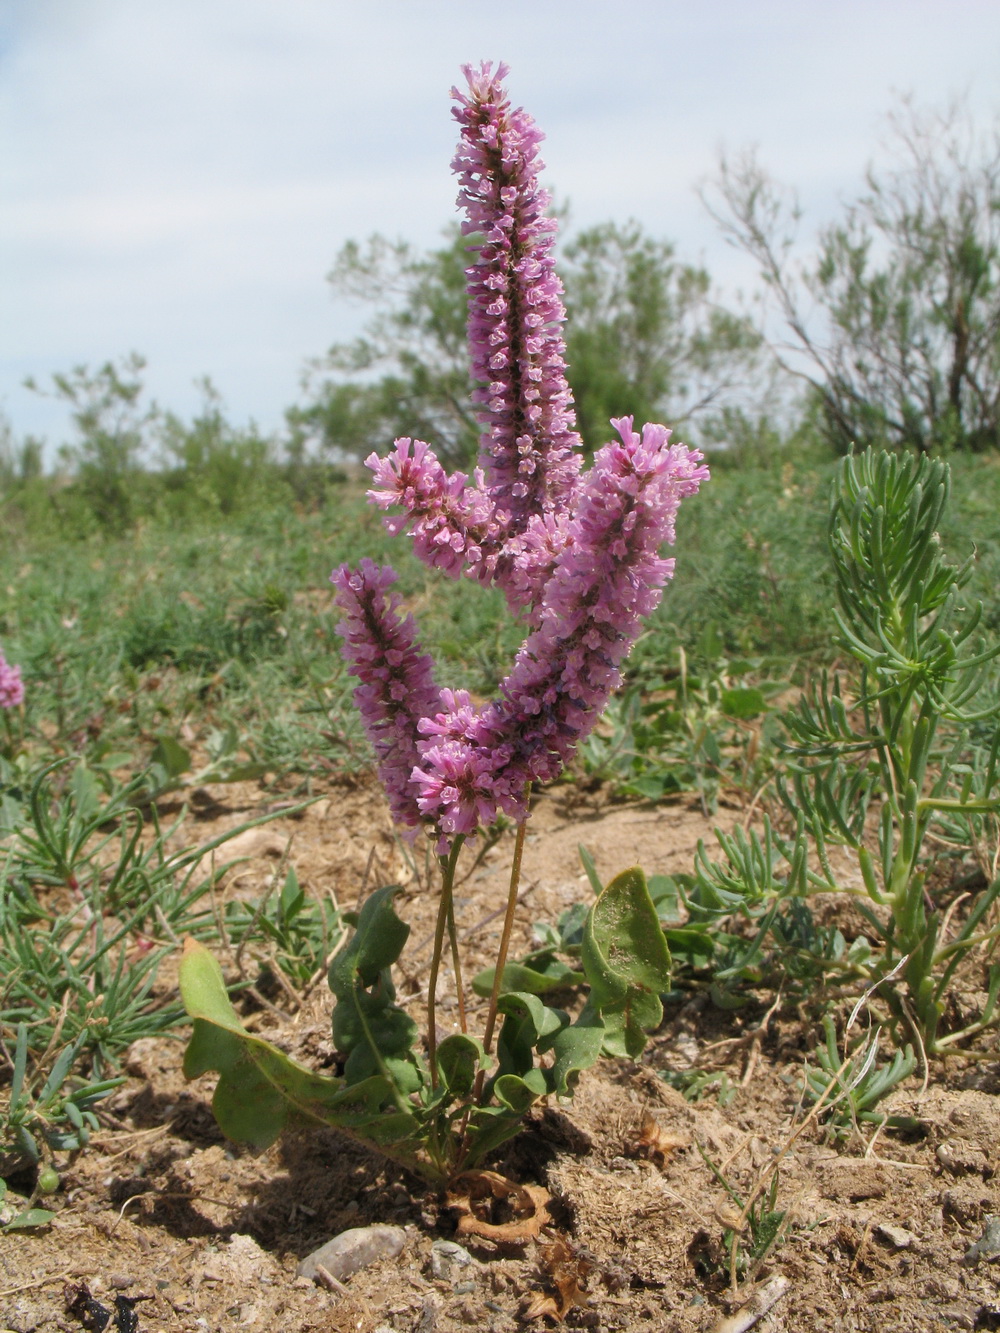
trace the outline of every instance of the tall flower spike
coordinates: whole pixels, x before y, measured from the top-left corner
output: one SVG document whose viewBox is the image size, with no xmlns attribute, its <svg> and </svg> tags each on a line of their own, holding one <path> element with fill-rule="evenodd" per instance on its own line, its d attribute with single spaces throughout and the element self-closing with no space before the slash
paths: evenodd
<svg viewBox="0 0 1000 1333">
<path fill-rule="evenodd" d="M 415 829 L 423 819 L 410 778 L 418 753 L 418 720 L 441 707 L 440 695 L 434 684 L 432 659 L 418 651 L 413 618 L 399 615 L 399 598 L 387 591 L 397 578 L 395 572 L 364 558 L 356 571 L 343 564 L 330 577 L 336 589 L 335 603 L 345 615 L 338 627 L 349 672 L 360 681 L 353 695 L 377 758 L 379 776 L 388 798 L 393 818 L 403 826 Z"/>
<path fill-rule="evenodd" d="M 483 235 L 476 263 L 467 269 L 469 309 L 468 331 L 475 399 L 481 406 L 481 462 L 496 516 L 506 536 L 522 533 L 531 517 L 563 508 L 575 489 L 581 462 L 571 395 L 565 375 L 562 290 L 552 252 L 557 221 L 544 215 L 551 196 L 538 185 L 540 131 L 524 109 L 513 109 L 502 83 L 509 68 L 486 61 L 477 69 L 464 65 L 469 94 L 452 89 L 462 135 L 452 167 L 460 179 L 459 204 L 468 215 L 462 230 Z"/>
<path fill-rule="evenodd" d="M 468 213 L 464 231 L 483 235 L 475 263 L 468 268 L 468 330 L 474 392 L 484 430 L 474 485 L 461 471 L 449 477 L 425 442 L 401 438 L 388 458 L 368 457 L 376 482 L 368 497 L 379 507 L 401 506 L 404 514 L 386 519 L 391 532 L 410 527 L 418 557 L 453 577 L 466 573 L 484 583 L 497 582 L 514 611 L 528 611 L 533 622 L 543 587 L 560 544 L 558 527 L 579 486 L 580 460 L 571 396 L 565 376 L 562 291 L 552 253 L 556 222 L 544 215 L 550 196 L 538 185 L 540 133 L 524 110 L 512 110 L 502 84 L 508 68 L 486 62 L 476 70 L 464 66 L 470 95 L 453 90 L 461 135 L 453 167 L 462 180 L 459 201 Z"/>
<path fill-rule="evenodd" d="M 343 567 L 334 578 L 345 620 L 345 654 L 362 683 L 356 693 L 397 820 L 412 827 L 422 819 L 435 828 L 443 852 L 452 839 L 493 823 L 499 812 L 523 819 L 528 783 L 553 779 L 592 729 L 620 677 L 620 667 L 674 569 L 659 547 L 673 541 L 677 506 L 709 476 L 700 453 L 671 443 L 666 426 L 646 424 L 638 434 L 629 416 L 613 422 L 622 442 L 605 445 L 583 477 L 563 357 L 561 289 L 551 255 L 555 224 L 543 214 L 549 198 L 537 185 L 539 132 L 524 111 L 512 110 L 502 85 L 507 69 L 465 67 L 469 95 L 453 91 L 462 132 L 454 167 L 461 177 L 466 233 L 483 233 L 477 262 L 468 269 L 470 350 L 485 433 L 474 485 L 460 472 L 449 477 L 424 442 L 400 438 L 388 459 L 368 458 L 377 483 L 368 497 L 381 508 L 400 505 L 404 513 L 385 520 L 393 533 L 411 527 L 418 556 L 454 577 L 464 571 L 501 587 L 512 607 L 526 612 L 531 630 L 494 702 L 477 707 L 465 693 L 434 689 L 429 661 L 416 652 L 410 619 L 401 622 L 385 590 L 396 576 L 365 561 L 356 575 Z"/>
</svg>

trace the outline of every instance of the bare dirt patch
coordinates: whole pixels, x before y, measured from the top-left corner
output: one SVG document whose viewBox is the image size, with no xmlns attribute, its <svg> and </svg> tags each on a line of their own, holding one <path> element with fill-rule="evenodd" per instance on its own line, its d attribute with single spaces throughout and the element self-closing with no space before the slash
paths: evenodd
<svg viewBox="0 0 1000 1333">
<path fill-rule="evenodd" d="M 0 1237 L 0 1329 L 42 1333 L 85 1327 L 67 1308 L 64 1286 L 83 1284 L 108 1309 L 116 1296 L 149 1297 L 133 1306 L 140 1333 L 235 1330 L 442 1333 L 473 1326 L 499 1333 L 522 1327 L 553 1327 L 561 1310 L 569 1327 L 709 1333 L 774 1277 L 787 1278 L 787 1290 L 753 1327 L 763 1330 L 926 1330 L 999 1327 L 997 1268 L 965 1257 L 1000 1204 L 1000 1062 L 938 1064 L 925 1091 L 915 1079 L 893 1101 L 923 1126 L 907 1138 L 886 1134 L 837 1149 L 812 1122 L 788 1147 L 802 1114 L 798 1089 L 804 1035 L 794 1014 L 781 1014 L 759 1035 L 760 1012 L 720 1013 L 700 994 L 672 1007 L 639 1066 L 607 1061 L 583 1079 L 575 1101 L 564 1107 L 538 1107 L 494 1168 L 551 1191 L 553 1224 L 538 1240 L 507 1246 L 467 1239 L 473 1263 L 442 1279 L 430 1265 L 433 1241 L 454 1236 L 455 1218 L 420 1181 L 331 1131 L 287 1137 L 258 1158 L 225 1143 L 209 1113 L 213 1078 L 183 1082 L 180 1040 L 144 1040 L 128 1053 L 128 1083 L 108 1101 L 103 1132 L 64 1172 L 57 1217 L 47 1230 Z M 435 904 L 395 840 L 376 786 L 362 780 L 337 785 L 300 816 L 280 816 L 237 850 L 248 859 L 229 873 L 222 893 L 259 897 L 286 854 L 310 893 L 333 893 L 346 909 L 377 882 L 400 882 L 405 890 L 399 910 L 413 925 L 400 995 L 420 1017 Z M 726 809 L 709 822 L 695 805 L 640 806 L 582 802 L 559 789 L 538 799 L 529 837 L 514 950 L 528 948 L 532 924 L 592 895 L 576 851 L 584 843 L 604 877 L 637 862 L 653 874 L 689 869 L 698 838 L 737 818 Z M 708 1167 L 702 1149 L 744 1198 L 777 1169 L 776 1208 L 787 1213 L 782 1239 L 734 1295 L 724 1232 L 740 1225 L 740 1211 Z M 294 1275 L 299 1260 L 338 1231 L 374 1223 L 402 1225 L 408 1239 L 401 1256 L 362 1270 L 333 1292 Z M 461 884 L 455 904 L 470 971 L 491 963 L 507 884 L 509 844 L 505 838 Z M 331 996 L 320 984 L 296 1012 L 257 1011 L 257 1030 L 309 1065 L 329 1063 Z M 183 834 L 188 842 L 205 840 L 259 812 L 269 800 L 255 784 L 205 790 L 194 804 Z M 690 1063 L 710 1044 L 736 1090 L 729 1104 L 689 1103 L 663 1081 L 661 1071 Z M 447 978 L 441 1025 L 455 1018 L 454 988 Z"/>
</svg>

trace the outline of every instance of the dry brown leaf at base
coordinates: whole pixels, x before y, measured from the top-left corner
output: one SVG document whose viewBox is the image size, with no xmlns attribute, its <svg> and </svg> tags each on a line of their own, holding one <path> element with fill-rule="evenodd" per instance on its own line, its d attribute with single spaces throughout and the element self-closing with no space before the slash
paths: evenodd
<svg viewBox="0 0 1000 1333">
<path fill-rule="evenodd" d="M 540 1265 L 545 1276 L 556 1289 L 556 1294 L 537 1293 L 522 1308 L 521 1317 L 529 1322 L 546 1316 L 562 1323 L 571 1308 L 588 1304 L 588 1296 L 583 1285 L 593 1268 L 593 1260 L 588 1252 L 575 1248 L 564 1237 L 558 1236 L 550 1243 L 541 1247 L 539 1253 Z"/>
<path fill-rule="evenodd" d="M 477 1236 L 503 1243 L 524 1243 L 537 1237 L 552 1220 L 547 1206 L 551 1198 L 550 1192 L 539 1186 L 517 1184 L 494 1172 L 477 1170 L 465 1172 L 455 1178 L 446 1196 L 446 1206 L 458 1214 L 457 1232 L 458 1236 Z M 500 1215 L 504 1220 L 493 1220 Z"/>
<path fill-rule="evenodd" d="M 651 1113 L 645 1112 L 639 1129 L 630 1146 L 634 1154 L 644 1156 L 660 1167 L 664 1167 L 674 1153 L 690 1145 L 690 1137 L 663 1128 Z"/>
</svg>

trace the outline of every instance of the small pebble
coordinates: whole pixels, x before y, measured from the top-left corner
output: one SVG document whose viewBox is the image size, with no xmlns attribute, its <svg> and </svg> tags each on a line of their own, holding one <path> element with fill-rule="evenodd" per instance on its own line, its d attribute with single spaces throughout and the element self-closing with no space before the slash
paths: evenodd
<svg viewBox="0 0 1000 1333">
<path fill-rule="evenodd" d="M 402 1228 L 388 1225 L 374 1225 L 366 1227 L 350 1229 L 341 1233 L 313 1252 L 299 1263 L 296 1271 L 299 1276 L 313 1279 L 317 1278 L 317 1266 L 322 1266 L 334 1278 L 340 1282 L 381 1258 L 394 1258 L 400 1254 L 406 1241 L 406 1233 Z"/>
<path fill-rule="evenodd" d="M 461 1245 L 452 1241 L 438 1239 L 433 1242 L 431 1253 L 431 1273 L 436 1280 L 449 1281 L 453 1279 L 454 1270 L 467 1268 L 473 1261 L 469 1252 Z"/>
<path fill-rule="evenodd" d="M 982 1258 L 988 1261 L 1000 1258 L 1000 1218 L 991 1215 L 987 1220 L 983 1234 L 979 1240 L 969 1247 L 962 1261 L 968 1266 L 975 1266 Z"/>
<path fill-rule="evenodd" d="M 897 1250 L 911 1248 L 918 1244 L 918 1238 L 911 1232 L 904 1228 L 886 1224 L 878 1224 L 876 1231 Z"/>
</svg>

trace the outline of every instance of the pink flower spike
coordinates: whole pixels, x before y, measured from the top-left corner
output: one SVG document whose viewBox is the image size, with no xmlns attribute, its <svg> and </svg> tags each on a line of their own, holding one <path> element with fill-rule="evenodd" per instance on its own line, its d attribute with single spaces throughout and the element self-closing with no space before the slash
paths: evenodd
<svg viewBox="0 0 1000 1333">
<path fill-rule="evenodd" d="M 432 659 L 418 651 L 413 618 L 399 615 L 399 598 L 387 590 L 397 579 L 394 571 L 364 558 L 356 571 L 343 564 L 330 577 L 337 591 L 335 602 L 344 615 L 338 627 L 349 672 L 360 681 L 353 695 L 367 733 L 376 754 L 380 779 L 387 793 L 393 817 L 399 823 L 414 830 L 423 819 L 410 778 L 418 753 L 418 724 L 425 715 L 439 710 L 439 693 L 434 684 Z"/>
<path fill-rule="evenodd" d="M 412 777 L 420 784 L 419 809 L 444 829 L 463 831 L 476 809 L 486 813 L 522 809 L 525 784 L 553 780 L 592 729 L 621 677 L 621 667 L 641 629 L 641 620 L 655 609 L 675 563 L 659 555 L 662 544 L 673 542 L 675 516 L 682 498 L 695 492 L 708 475 L 700 453 L 669 442 L 670 432 L 664 426 L 648 425 L 634 433 L 631 418 L 617 423 L 623 442 L 608 444 L 598 452 L 575 509 L 549 537 L 548 556 L 530 575 L 544 584 L 537 627 L 525 641 L 496 701 L 476 711 L 465 698 L 440 696 L 444 711 L 421 722 L 421 760 Z"/>
<path fill-rule="evenodd" d="M 513 109 L 502 83 L 507 68 L 501 64 L 494 75 L 489 61 L 477 69 L 465 66 L 469 95 L 453 90 L 461 136 L 453 167 L 460 180 L 459 204 L 467 214 L 466 232 L 479 232 L 485 239 L 477 248 L 477 261 L 467 270 L 469 307 L 468 328 L 472 376 L 481 386 L 475 393 L 484 430 L 481 440 L 481 460 L 493 506 L 509 515 L 507 536 L 521 533 L 532 516 L 559 509 L 574 492 L 580 467 L 579 446 L 570 392 L 565 374 L 562 291 L 552 252 L 557 222 L 544 214 L 551 197 L 538 185 L 540 132 L 523 109 Z M 531 485 L 525 485 L 519 464 L 530 458 Z"/>
<path fill-rule="evenodd" d="M 592 729 L 621 677 L 622 666 L 675 567 L 660 549 L 674 542 L 677 507 L 709 477 L 701 453 L 671 442 L 667 427 L 649 422 L 638 432 L 630 415 L 611 422 L 620 437 L 602 448 L 584 475 L 564 362 L 562 289 L 552 262 L 555 222 L 544 214 L 550 198 L 538 185 L 540 132 L 523 110 L 513 110 L 503 85 L 507 66 L 464 67 L 469 90 L 453 92 L 461 135 L 454 168 L 460 178 L 465 234 L 478 233 L 475 262 L 467 269 L 469 305 L 468 335 L 479 417 L 481 470 L 448 475 L 427 443 L 403 436 L 386 459 L 368 458 L 375 481 L 368 498 L 380 509 L 398 509 L 384 521 L 392 534 L 410 530 L 418 557 L 452 577 L 463 573 L 502 589 L 510 605 L 524 615 L 530 630 L 495 700 L 478 705 L 466 692 L 436 689 L 430 659 L 418 651 L 412 620 L 389 590 L 396 574 L 365 559 L 357 571 L 342 567 L 334 575 L 348 670 L 359 680 L 355 695 L 396 820 L 410 829 L 423 822 L 434 831 L 438 852 L 446 853 L 452 840 L 494 823 L 500 813 L 523 820 L 529 783 L 554 780 Z"/>
</svg>

